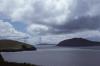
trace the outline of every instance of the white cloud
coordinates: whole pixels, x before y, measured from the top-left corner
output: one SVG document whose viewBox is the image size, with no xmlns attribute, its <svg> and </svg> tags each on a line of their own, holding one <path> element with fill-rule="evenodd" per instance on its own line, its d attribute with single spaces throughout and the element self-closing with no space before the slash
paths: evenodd
<svg viewBox="0 0 100 66">
<path fill-rule="evenodd" d="M 98 0 L 0 0 L 0 16 L 2 16 L 9 19 L 13 21 L 18 21 L 27 23 L 28 25 L 27 29 L 30 34 L 33 35 L 39 35 L 43 34 L 41 35 L 48 33 L 49 31 L 52 32 L 52 30 L 54 27 L 55 26 L 60 26 L 66 22 L 68 22 L 65 20 L 68 20 L 71 16 L 72 20 L 74 17 L 78 18 L 78 16 L 88 15 L 92 16 L 96 15 L 100 15 L 99 11 L 100 11 L 99 7 L 100 5 L 100 1 Z M 14 28 L 9 22 L 6 22 L 0 21 L 0 35 L 6 36 L 10 35 L 8 36 L 24 36 L 27 34 L 18 31 L 15 29 Z M 71 37 L 75 37 L 80 36 L 84 37 L 88 35 L 89 36 L 95 35 L 99 35 L 99 31 L 96 31 L 96 34 L 94 30 L 92 33 L 94 34 L 91 34 L 91 31 L 87 31 L 85 32 L 81 32 L 70 34 L 65 35 L 61 35 L 63 40 L 64 36 Z M 52 38 L 56 39 L 54 38 L 56 37 L 57 41 L 56 42 L 58 41 L 59 40 L 57 39 L 61 40 L 61 38 L 59 39 L 59 35 L 55 36 L 55 35 L 54 34 Z M 72 25 L 71 25 L 72 27 L 74 26 Z"/>
<path fill-rule="evenodd" d="M 5 22 L 1 20 L 0 21 L 0 38 L 23 38 L 28 36 L 28 34 L 23 33 L 16 30 L 9 22 Z"/>
<path fill-rule="evenodd" d="M 71 16 L 71 18 L 74 17 L 81 16 L 85 14 L 92 15 L 96 15 L 94 14 L 98 15 L 99 11 L 100 11 L 99 8 L 100 1 L 98 0 L 44 0 L 46 1 L 42 0 L 0 0 L 0 13 L 1 13 L 13 21 L 23 21 L 27 23 L 33 23 L 33 24 L 38 22 L 41 23 L 49 24 L 54 25 L 59 25 L 64 24 L 66 20 L 68 20 Z"/>
<path fill-rule="evenodd" d="M 41 36 L 39 35 L 44 35 L 48 32 L 49 28 L 46 26 L 37 24 L 34 24 L 30 25 L 27 29 L 27 30 L 30 34 L 34 36 L 39 36 L 37 35 Z"/>
<path fill-rule="evenodd" d="M 10 20 L 17 21 L 26 21 L 27 23 L 30 22 L 34 23 L 35 22 L 43 22 L 49 24 L 58 24 L 58 25 L 65 21 L 69 16 L 70 12 L 72 8 L 71 9 L 73 2 L 73 0 L 44 0 L 46 1 L 40 0 L 0 0 L 0 13 L 3 13 L 10 18 L 12 19 Z"/>
</svg>

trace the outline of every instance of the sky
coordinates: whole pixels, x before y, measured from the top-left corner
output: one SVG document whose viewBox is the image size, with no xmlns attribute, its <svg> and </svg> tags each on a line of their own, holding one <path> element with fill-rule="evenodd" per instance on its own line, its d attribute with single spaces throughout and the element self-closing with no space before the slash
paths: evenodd
<svg viewBox="0 0 100 66">
<path fill-rule="evenodd" d="M 56 44 L 61 41 L 65 39 L 68 39 L 76 37 L 89 38 L 87 39 L 99 41 L 100 39 L 100 4 L 100 0 L 0 0 L 0 36 L 1 40 L 3 38 L 19 40 L 23 41 L 24 39 L 27 40 L 28 43 L 33 44 L 38 44 L 39 40 L 40 42 L 40 36 L 42 39 L 41 43 L 51 43 Z M 52 41 L 55 40 L 57 41 Z"/>
</svg>

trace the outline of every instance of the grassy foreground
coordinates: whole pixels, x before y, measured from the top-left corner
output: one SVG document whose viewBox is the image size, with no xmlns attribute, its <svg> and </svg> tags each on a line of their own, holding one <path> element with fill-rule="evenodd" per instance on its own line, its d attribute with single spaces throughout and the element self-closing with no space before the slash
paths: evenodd
<svg viewBox="0 0 100 66">
<path fill-rule="evenodd" d="M 36 65 L 23 63 L 19 63 L 9 62 L 0 61 L 0 66 L 38 66 Z"/>
</svg>

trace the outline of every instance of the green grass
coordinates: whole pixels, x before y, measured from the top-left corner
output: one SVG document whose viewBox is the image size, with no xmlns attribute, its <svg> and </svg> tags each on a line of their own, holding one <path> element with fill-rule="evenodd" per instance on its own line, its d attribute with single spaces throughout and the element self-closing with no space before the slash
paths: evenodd
<svg viewBox="0 0 100 66">
<path fill-rule="evenodd" d="M 20 63 L 8 62 L 0 61 L 0 66 L 37 66 L 39 65 L 28 64 L 24 63 Z"/>
<path fill-rule="evenodd" d="M 25 51 L 32 50 L 36 50 L 36 48 L 32 45 L 26 43 L 13 40 L 9 40 L 5 39 L 6 40 L 0 40 L 0 52 L 12 52 Z"/>
</svg>

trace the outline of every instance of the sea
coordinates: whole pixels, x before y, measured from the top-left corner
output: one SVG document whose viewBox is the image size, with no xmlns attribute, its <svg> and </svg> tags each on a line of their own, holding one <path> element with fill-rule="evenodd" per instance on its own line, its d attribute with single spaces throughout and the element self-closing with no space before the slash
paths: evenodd
<svg viewBox="0 0 100 66">
<path fill-rule="evenodd" d="M 37 49 L 36 51 L 30 51 L 14 52 L 2 52 L 2 55 L 6 62 L 7 61 L 12 62 L 23 63 L 27 63 L 34 64 L 42 66 L 100 66 L 100 47 L 97 46 L 93 47 L 58 47 L 54 45 L 36 45 Z"/>
</svg>

